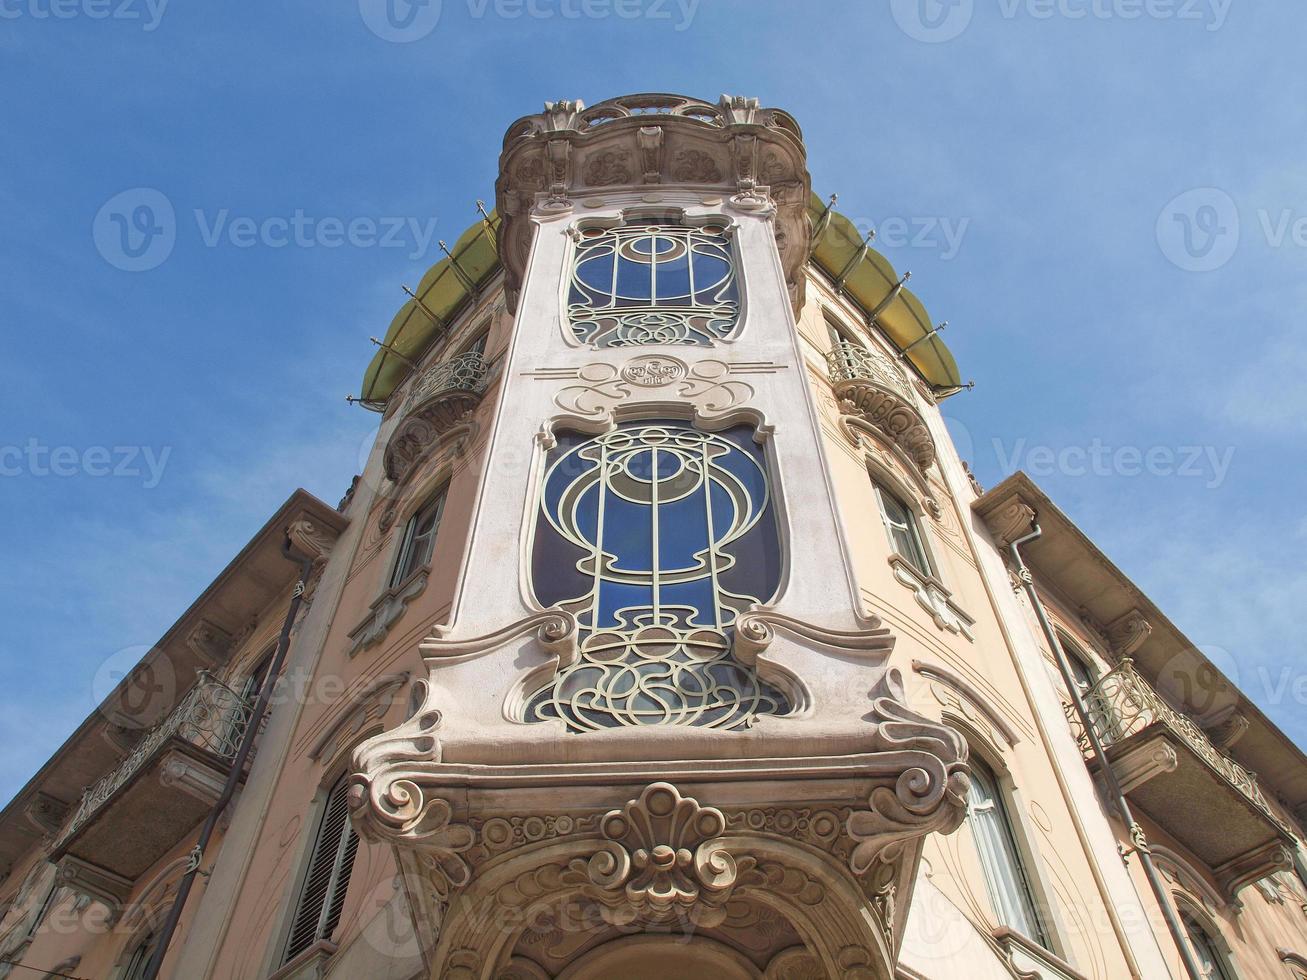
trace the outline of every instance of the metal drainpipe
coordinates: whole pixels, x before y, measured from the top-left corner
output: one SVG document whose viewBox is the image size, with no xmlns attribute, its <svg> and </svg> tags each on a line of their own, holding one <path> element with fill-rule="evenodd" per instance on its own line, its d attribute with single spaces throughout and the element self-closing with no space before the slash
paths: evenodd
<svg viewBox="0 0 1307 980">
<path fill-rule="evenodd" d="M 1019 547 L 1042 536 L 1042 530 L 1036 521 L 1029 534 L 1010 543 L 1008 549 L 1025 592 L 1054 655 L 1061 676 L 1103 776 L 1110 800 L 1129 828 L 1134 853 L 1138 856 L 1152 891 L 1161 909 L 1168 928 L 1191 980 L 1206 980 L 1206 975 L 1197 961 L 1175 907 L 1153 860 L 1144 830 L 1136 821 L 1092 722 L 1067 658 L 1035 589 L 1032 576 L 1019 551 Z"/>
<path fill-rule="evenodd" d="M 313 570 L 313 560 L 292 555 L 288 540 L 282 543 L 282 553 L 288 560 L 300 562 L 301 572 L 293 592 L 279 638 L 276 651 L 221 793 L 205 822 L 190 856 L 191 858 L 142 980 L 156 980 L 171 943 L 196 875 L 204 860 L 206 849 L 223 812 L 232 799 L 260 728 L 277 679 L 283 666 L 293 625 L 302 601 L 307 582 Z"/>
</svg>

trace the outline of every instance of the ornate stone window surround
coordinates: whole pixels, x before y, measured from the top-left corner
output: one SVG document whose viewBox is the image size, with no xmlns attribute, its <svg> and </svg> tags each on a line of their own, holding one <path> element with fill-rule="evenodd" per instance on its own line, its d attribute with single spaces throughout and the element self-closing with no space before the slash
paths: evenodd
<svg viewBox="0 0 1307 980">
<path fill-rule="evenodd" d="M 438 494 L 447 494 L 452 484 L 452 464 L 447 460 L 409 488 L 404 500 L 394 508 L 387 532 L 393 539 L 384 552 L 386 558 L 379 566 L 380 591 L 370 605 L 369 612 L 350 632 L 352 657 L 382 641 L 404 612 L 409 603 L 425 590 L 429 577 L 430 561 L 414 570 L 403 580 L 392 585 L 390 581 L 403 548 L 408 522 Z M 443 516 L 436 529 L 431 556 L 432 560 L 439 549 Z"/>
<path fill-rule="evenodd" d="M 1197 900 L 1185 890 L 1172 890 L 1172 896 L 1182 917 L 1188 917 L 1200 928 L 1221 961 L 1219 965 L 1224 973 L 1230 977 L 1239 978 L 1245 975 L 1238 967 L 1232 946 L 1220 926 L 1216 918 Z"/>
<path fill-rule="evenodd" d="M 1051 948 L 1046 951 L 1066 963 L 1072 963 L 1064 937 L 1067 933 L 1054 897 L 1056 893 L 1047 875 L 1027 806 L 1012 769 L 1008 750 L 985 737 L 963 716 L 955 712 L 944 712 L 945 722 L 961 731 L 968 742 L 970 754 L 983 762 L 994 776 L 997 790 L 1003 801 L 1023 872 L 1042 927 Z M 998 926 L 992 931 L 996 939 L 1012 929 L 997 919 L 997 909 L 992 909 Z M 986 879 L 986 896 L 992 908 L 994 902 Z M 1030 944 L 1039 949 L 1036 937 L 1022 937 Z"/>
<path fill-rule="evenodd" d="M 559 305 L 561 328 L 565 343 L 571 348 L 590 349 L 592 344 L 575 336 L 570 324 L 569 305 L 572 271 L 575 266 L 579 244 L 587 230 L 596 229 L 606 230 L 656 218 L 664 225 L 690 228 L 721 227 L 729 245 L 737 299 L 735 323 L 727 336 L 714 340 L 712 347 L 732 344 L 742 336 L 746 327 L 748 291 L 744 257 L 738 243 L 739 221 L 718 208 L 705 207 L 696 195 L 684 193 L 666 192 L 657 196 L 666 199 L 667 203 L 641 203 L 642 198 L 629 194 L 611 195 L 615 200 L 605 200 L 605 213 L 581 217 L 567 225 L 565 231 L 569 244 L 565 252 L 564 267 L 559 278 Z M 637 354 L 647 346 L 656 350 L 687 351 L 712 348 L 702 345 L 635 345 L 617 348 L 599 348 Z"/>
<path fill-rule="evenodd" d="M 924 574 L 909 560 L 892 549 L 888 561 L 896 580 L 911 591 L 919 604 L 930 615 L 939 629 L 964 636 L 967 640 L 974 641 L 973 627 L 975 620 L 953 600 L 952 593 L 939 577 L 940 565 L 929 528 L 938 518 L 939 506 L 935 499 L 919 487 L 910 485 L 893 469 L 886 465 L 872 452 L 864 450 L 864 461 L 871 483 L 881 485 L 912 511 L 917 527 L 917 537 L 930 568 L 930 574 Z M 880 505 L 875 485 L 868 489 L 873 497 L 872 504 L 880 514 Z M 885 527 L 886 543 L 893 549 L 893 541 Z"/>
<path fill-rule="evenodd" d="M 589 435 L 599 435 L 617 430 L 622 423 L 662 419 L 688 421 L 695 429 L 710 433 L 741 425 L 753 426 L 753 441 L 763 449 L 762 456 L 774 508 L 779 542 L 780 581 L 774 594 L 763 605 L 771 608 L 783 598 L 791 565 L 790 549 L 791 531 L 785 507 L 784 483 L 771 441 L 774 431 L 757 409 L 743 407 L 721 415 L 704 415 L 697 406 L 680 401 L 654 401 L 619 405 L 604 419 L 556 417 L 544 425 L 537 436 L 522 524 L 523 532 L 518 564 L 520 593 L 527 606 L 543 615 L 550 613 L 536 598 L 529 572 L 535 543 L 536 517 L 544 494 L 543 478 L 549 450 L 553 447 L 556 431 L 563 429 Z M 786 718 L 808 717 L 812 712 L 813 696 L 802 678 L 771 662 L 762 659 L 756 664 L 759 680 L 778 688 L 791 705 Z M 503 709 L 505 720 L 524 725 L 528 699 L 553 678 L 558 666 L 548 663 L 522 673 L 513 683 Z M 589 733 L 587 739 L 600 739 L 617 731 Z M 653 728 L 638 729 L 651 735 Z"/>
</svg>

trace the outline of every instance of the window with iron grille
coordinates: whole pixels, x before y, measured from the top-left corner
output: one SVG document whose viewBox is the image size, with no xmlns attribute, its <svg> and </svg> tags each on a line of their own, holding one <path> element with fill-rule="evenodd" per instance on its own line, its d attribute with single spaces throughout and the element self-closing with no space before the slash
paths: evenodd
<svg viewBox="0 0 1307 980">
<path fill-rule="evenodd" d="M 358 845 L 358 839 L 349 821 L 346 777 L 342 775 L 328 794 L 316 833 L 310 862 L 301 887 L 283 961 L 288 962 L 320 940 L 329 939 L 339 923 L 351 871 Z"/>
</svg>

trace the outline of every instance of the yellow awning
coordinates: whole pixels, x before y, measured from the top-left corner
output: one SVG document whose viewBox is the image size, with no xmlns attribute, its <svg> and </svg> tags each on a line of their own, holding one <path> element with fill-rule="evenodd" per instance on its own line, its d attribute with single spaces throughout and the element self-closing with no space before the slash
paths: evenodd
<svg viewBox="0 0 1307 980">
<path fill-rule="evenodd" d="M 417 298 L 407 301 L 394 318 L 384 338 L 387 349 L 379 349 L 368 368 L 363 379 L 361 400 L 367 403 L 384 403 L 410 370 L 409 365 L 392 351 L 412 361 L 418 361 L 443 328 L 430 314 L 447 324 L 480 285 L 499 268 L 495 234 L 500 222 L 493 211 L 488 218 L 466 229 L 451 250 L 451 255 L 432 266 L 422 278 L 415 291 Z"/>
<path fill-rule="evenodd" d="M 812 258 L 834 280 L 844 275 L 844 291 L 868 314 L 885 304 L 876 317 L 876 323 L 913 364 L 927 382 L 938 388 L 956 388 L 962 384 L 954 358 L 938 334 L 923 341 L 932 328 L 928 314 L 918 298 L 905 287 L 889 300 L 901 279 L 885 256 L 868 247 L 864 256 L 850 268 L 863 246 L 863 237 L 849 220 L 833 210 L 827 219 L 825 229 L 816 242 Z M 815 193 L 810 200 L 809 213 L 814 229 L 819 229 L 826 206 Z"/>
</svg>

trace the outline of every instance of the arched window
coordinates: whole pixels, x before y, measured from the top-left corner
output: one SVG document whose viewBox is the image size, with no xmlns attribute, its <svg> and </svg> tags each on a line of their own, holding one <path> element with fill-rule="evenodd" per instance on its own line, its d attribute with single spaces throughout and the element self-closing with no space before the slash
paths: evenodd
<svg viewBox="0 0 1307 980">
<path fill-rule="evenodd" d="M 707 434 L 677 420 L 629 422 L 599 437 L 563 432 L 548 456 L 533 545 L 531 576 L 537 602 L 573 611 L 580 627 L 580 657 L 527 703 L 526 721 L 562 720 L 575 732 L 639 725 L 691 725 L 734 729 L 746 726 L 757 715 L 787 712 L 786 698 L 731 656 L 731 631 L 739 613 L 772 597 L 782 576 L 779 534 L 762 453 L 747 425 Z"/>
<path fill-rule="evenodd" d="M 1216 940 L 1202 923 L 1188 911 L 1181 909 L 1181 916 L 1190 943 L 1206 980 L 1237 980 L 1236 975 Z"/>
<path fill-rule="evenodd" d="M 691 227 L 645 219 L 631 221 L 614 228 L 581 229 L 572 267 L 567 302 L 569 326 L 577 339 L 598 348 L 662 344 L 708 346 L 730 335 L 736 324 L 741 303 L 729 230 L 722 224 Z"/>
<path fill-rule="evenodd" d="M 996 776 L 980 759 L 973 756 L 971 764 L 971 790 L 967 799 L 968 819 L 984 872 L 989 893 L 996 912 L 1003 924 L 1044 947 L 1049 949 L 1049 939 L 1036 905 L 1007 808 Z"/>
<path fill-rule="evenodd" d="M 1079 647 L 1063 634 L 1058 632 L 1058 640 L 1070 666 L 1072 676 L 1082 696 L 1088 695 L 1097 681 L 1097 671 L 1088 657 Z"/>
<path fill-rule="evenodd" d="M 133 949 L 120 976 L 120 980 L 142 980 L 145 976 L 149 962 L 155 951 L 157 937 L 153 934 L 149 934 L 137 943 Z"/>
<path fill-rule="evenodd" d="M 309 865 L 300 888 L 283 961 L 288 962 L 318 941 L 331 938 L 339 922 L 358 844 L 358 838 L 350 824 L 347 800 L 347 779 L 343 774 L 328 793 L 315 836 Z"/>
<path fill-rule="evenodd" d="M 920 528 L 914 513 L 902 500 L 878 482 L 874 486 L 881 516 L 894 551 L 924 577 L 932 576 L 931 565 L 925 548 Z"/>
</svg>

